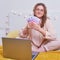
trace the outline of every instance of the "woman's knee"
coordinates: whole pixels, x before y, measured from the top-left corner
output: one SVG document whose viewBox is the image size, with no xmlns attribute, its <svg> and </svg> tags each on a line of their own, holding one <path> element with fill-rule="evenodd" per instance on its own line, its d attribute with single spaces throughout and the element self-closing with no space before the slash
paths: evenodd
<svg viewBox="0 0 60 60">
<path fill-rule="evenodd" d="M 51 41 L 44 45 L 44 47 L 47 51 L 59 49 L 60 47 L 60 41 L 56 40 L 55 41 Z"/>
</svg>

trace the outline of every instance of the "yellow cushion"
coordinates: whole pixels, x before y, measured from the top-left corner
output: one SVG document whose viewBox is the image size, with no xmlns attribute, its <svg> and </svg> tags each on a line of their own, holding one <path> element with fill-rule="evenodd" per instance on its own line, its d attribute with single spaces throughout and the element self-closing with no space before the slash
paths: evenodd
<svg viewBox="0 0 60 60">
<path fill-rule="evenodd" d="M 39 53 L 35 60 L 60 60 L 60 51 L 48 51 L 50 52 L 45 52 Z"/>
<path fill-rule="evenodd" d="M 18 37 L 19 33 L 19 31 L 17 30 L 13 30 L 15 31 L 12 31 L 8 33 L 7 37 L 11 38 L 15 38 Z"/>
<path fill-rule="evenodd" d="M 3 47 L 1 46 L 0 46 L 0 53 L 1 55 L 3 51 Z"/>
<path fill-rule="evenodd" d="M 0 46 L 0 49 L 2 49 L 2 46 Z"/>
</svg>

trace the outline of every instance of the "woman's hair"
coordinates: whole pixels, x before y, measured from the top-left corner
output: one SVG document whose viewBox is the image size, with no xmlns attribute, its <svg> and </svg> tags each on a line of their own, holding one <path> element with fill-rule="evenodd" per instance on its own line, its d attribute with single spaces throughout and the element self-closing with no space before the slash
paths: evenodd
<svg viewBox="0 0 60 60">
<path fill-rule="evenodd" d="M 44 10 L 44 15 L 42 16 L 42 20 L 41 27 L 43 27 L 47 19 L 47 10 L 45 4 L 41 3 L 37 3 L 34 7 L 33 11 L 35 12 L 35 10 L 37 7 L 38 6 L 43 6 Z M 34 16 L 36 16 L 35 13 Z"/>
</svg>

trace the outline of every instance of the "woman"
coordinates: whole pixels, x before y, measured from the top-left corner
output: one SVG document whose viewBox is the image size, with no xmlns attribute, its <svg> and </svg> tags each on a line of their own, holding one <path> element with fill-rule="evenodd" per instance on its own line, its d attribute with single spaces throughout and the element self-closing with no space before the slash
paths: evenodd
<svg viewBox="0 0 60 60">
<path fill-rule="evenodd" d="M 48 17 L 47 19 L 47 11 L 46 6 L 42 3 L 37 3 L 34 7 L 33 12 L 34 16 L 38 17 L 41 21 L 41 23 L 39 25 L 34 22 L 29 22 L 25 28 L 24 28 L 20 34 L 20 37 L 26 38 L 26 37 L 30 39 L 31 41 L 32 39 L 32 51 L 40 52 L 44 52 L 52 50 L 55 50 L 59 48 L 60 47 L 60 43 L 59 45 L 60 41 L 57 40 L 55 34 L 51 21 L 50 21 Z"/>
</svg>

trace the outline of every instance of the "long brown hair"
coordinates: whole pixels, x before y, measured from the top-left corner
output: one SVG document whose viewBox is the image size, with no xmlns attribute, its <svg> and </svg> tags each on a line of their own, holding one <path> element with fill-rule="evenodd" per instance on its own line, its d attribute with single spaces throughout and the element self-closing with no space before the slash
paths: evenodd
<svg viewBox="0 0 60 60">
<path fill-rule="evenodd" d="M 37 3 L 34 7 L 33 11 L 35 11 L 36 7 L 41 5 L 42 7 L 43 5 L 44 11 L 44 15 L 42 16 L 42 20 L 41 27 L 43 27 L 47 19 L 47 10 L 45 4 L 41 3 Z M 35 13 L 34 16 L 36 16 Z"/>
</svg>

